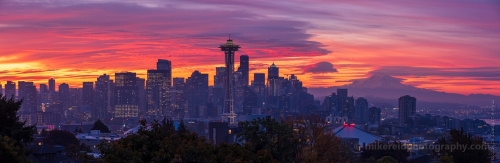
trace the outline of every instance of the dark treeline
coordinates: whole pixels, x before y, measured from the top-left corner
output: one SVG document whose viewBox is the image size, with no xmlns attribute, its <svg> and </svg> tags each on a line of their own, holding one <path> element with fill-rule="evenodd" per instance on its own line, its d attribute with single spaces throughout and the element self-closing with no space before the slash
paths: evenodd
<svg viewBox="0 0 500 163">
<path fill-rule="evenodd" d="M 343 145 L 340 138 L 333 135 L 326 127 L 325 123 L 318 116 L 305 116 L 291 119 L 279 120 L 273 119 L 269 117 L 240 123 L 242 130 L 236 137 L 243 143 L 230 144 L 222 143 L 217 145 L 208 140 L 203 137 L 184 129 L 182 122 L 176 132 L 172 120 L 155 121 L 151 122 L 151 127 L 147 127 L 145 121 L 141 122 L 144 127 L 139 130 L 137 134 L 132 134 L 120 140 L 109 143 L 103 143 L 98 147 L 101 152 L 103 162 L 161 162 L 326 162 L 353 162 L 355 156 L 348 147 Z"/>
</svg>

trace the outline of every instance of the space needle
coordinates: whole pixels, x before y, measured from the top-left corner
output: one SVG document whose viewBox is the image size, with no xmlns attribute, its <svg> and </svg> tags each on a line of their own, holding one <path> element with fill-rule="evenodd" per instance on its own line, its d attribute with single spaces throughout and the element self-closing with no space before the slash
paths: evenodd
<svg viewBox="0 0 500 163">
<path fill-rule="evenodd" d="M 237 52 L 240 47 L 239 46 L 239 45 L 234 44 L 229 35 L 229 38 L 225 44 L 221 45 L 220 46 L 221 51 L 224 51 L 225 55 L 225 65 L 226 71 L 225 70 L 224 92 L 224 101 L 222 118 L 227 119 L 228 123 L 229 121 L 229 126 L 235 126 L 238 124 L 234 121 L 237 116 L 237 115 L 234 111 L 234 79 L 233 81 L 234 75 L 234 55 L 236 50 Z"/>
</svg>

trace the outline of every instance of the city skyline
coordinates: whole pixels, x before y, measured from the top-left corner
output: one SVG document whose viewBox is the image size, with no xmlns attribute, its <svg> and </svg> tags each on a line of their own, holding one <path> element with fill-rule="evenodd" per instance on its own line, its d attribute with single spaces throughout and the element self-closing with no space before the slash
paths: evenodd
<svg viewBox="0 0 500 163">
<path fill-rule="evenodd" d="M 460 94 L 481 93 L 500 95 L 500 68 L 494 61 L 499 60 L 497 39 L 500 35 L 498 3 L 486 1 L 394 2 L 351 2 L 347 1 L 327 2 L 314 1 L 309 3 L 298 1 L 285 4 L 276 2 L 260 5 L 238 2 L 225 9 L 220 1 L 200 2 L 174 2 L 150 1 L 138 3 L 125 1 L 108 1 L 104 3 L 93 1 L 67 2 L 53 1 L 36 2 L 19 1 L 5 1 L 0 3 L 0 13 L 4 15 L 0 20 L 0 69 L 2 86 L 8 81 L 30 81 L 37 86 L 52 78 L 56 79 L 56 84 L 67 83 L 72 87 L 81 87 L 83 82 L 93 81 L 102 74 L 107 74 L 114 79 L 114 73 L 125 71 L 137 73 L 137 77 L 146 78 L 147 69 L 154 69 L 157 58 L 172 61 L 172 77 L 189 77 L 194 70 L 209 74 L 209 82 L 212 86 L 216 67 L 222 67 L 224 56 L 216 49 L 222 40 L 226 40 L 229 32 L 238 44 L 245 45 L 235 57 L 235 67 L 239 67 L 239 55 L 249 55 L 249 81 L 253 80 L 253 73 L 267 73 L 267 68 L 274 62 L 280 69 L 280 76 L 287 74 L 296 74 L 306 87 L 323 87 L 344 85 L 355 79 L 365 78 L 375 74 L 389 75 L 405 79 L 404 83 L 423 88 Z M 223 15 L 227 20 L 219 20 Z"/>
</svg>

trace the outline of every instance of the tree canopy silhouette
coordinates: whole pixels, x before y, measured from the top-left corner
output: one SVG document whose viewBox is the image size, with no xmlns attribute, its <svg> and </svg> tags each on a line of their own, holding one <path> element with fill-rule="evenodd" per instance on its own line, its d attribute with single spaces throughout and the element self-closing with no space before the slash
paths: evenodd
<svg viewBox="0 0 500 163">
<path fill-rule="evenodd" d="M 438 159 L 443 160 L 453 160 L 454 163 L 487 163 L 491 162 L 492 153 L 486 144 L 483 144 L 483 137 L 476 137 L 466 133 L 463 129 L 459 130 L 455 129 L 451 129 L 448 135 L 438 139 L 437 145 L 444 148 L 434 150 L 434 154 Z M 467 148 L 463 149 L 458 149 L 457 145 Z M 456 146 L 453 151 L 451 146 Z"/>
<path fill-rule="evenodd" d="M 92 128 L 90 129 L 93 130 L 100 130 L 101 133 L 110 133 L 110 131 L 108 127 L 99 119 L 94 123 L 94 124 Z M 81 129 L 78 131 L 81 132 Z"/>
<path fill-rule="evenodd" d="M 17 113 L 22 105 L 22 100 L 15 100 L 12 96 L 9 100 L 4 96 L 0 94 L 0 136 L 7 136 L 11 139 L 15 140 L 17 145 L 23 146 L 27 143 L 31 142 L 34 138 L 33 136 L 36 132 L 35 125 L 25 126 L 26 121 L 21 121 Z"/>
<path fill-rule="evenodd" d="M 13 96 L 8 99 L 0 93 L 0 162 L 30 162 L 25 151 L 24 146 L 35 138 L 32 136 L 36 133 L 36 129 L 35 125 L 26 126 L 26 121 L 20 121 L 17 113 L 22 105 L 22 100 L 14 100 Z"/>
</svg>

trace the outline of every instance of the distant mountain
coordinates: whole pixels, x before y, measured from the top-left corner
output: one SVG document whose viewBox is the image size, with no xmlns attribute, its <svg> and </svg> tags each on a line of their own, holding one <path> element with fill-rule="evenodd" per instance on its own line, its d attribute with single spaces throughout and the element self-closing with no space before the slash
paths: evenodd
<svg viewBox="0 0 500 163">
<path fill-rule="evenodd" d="M 486 106 L 491 104 L 491 100 L 500 100 L 500 96 L 496 96 L 487 94 L 476 94 L 464 95 L 453 93 L 448 93 L 427 89 L 419 88 L 409 85 L 402 84 L 402 79 L 397 78 L 387 75 L 375 75 L 368 78 L 355 80 L 350 84 L 347 84 L 343 86 L 322 88 L 308 88 L 308 92 L 312 94 L 316 97 L 322 97 L 327 96 L 334 92 L 339 88 L 347 88 L 349 96 L 360 97 L 366 97 L 368 96 L 389 99 L 396 99 L 404 95 L 409 95 L 417 98 L 417 102 L 420 101 L 434 102 L 466 104 L 480 106 Z"/>
</svg>

